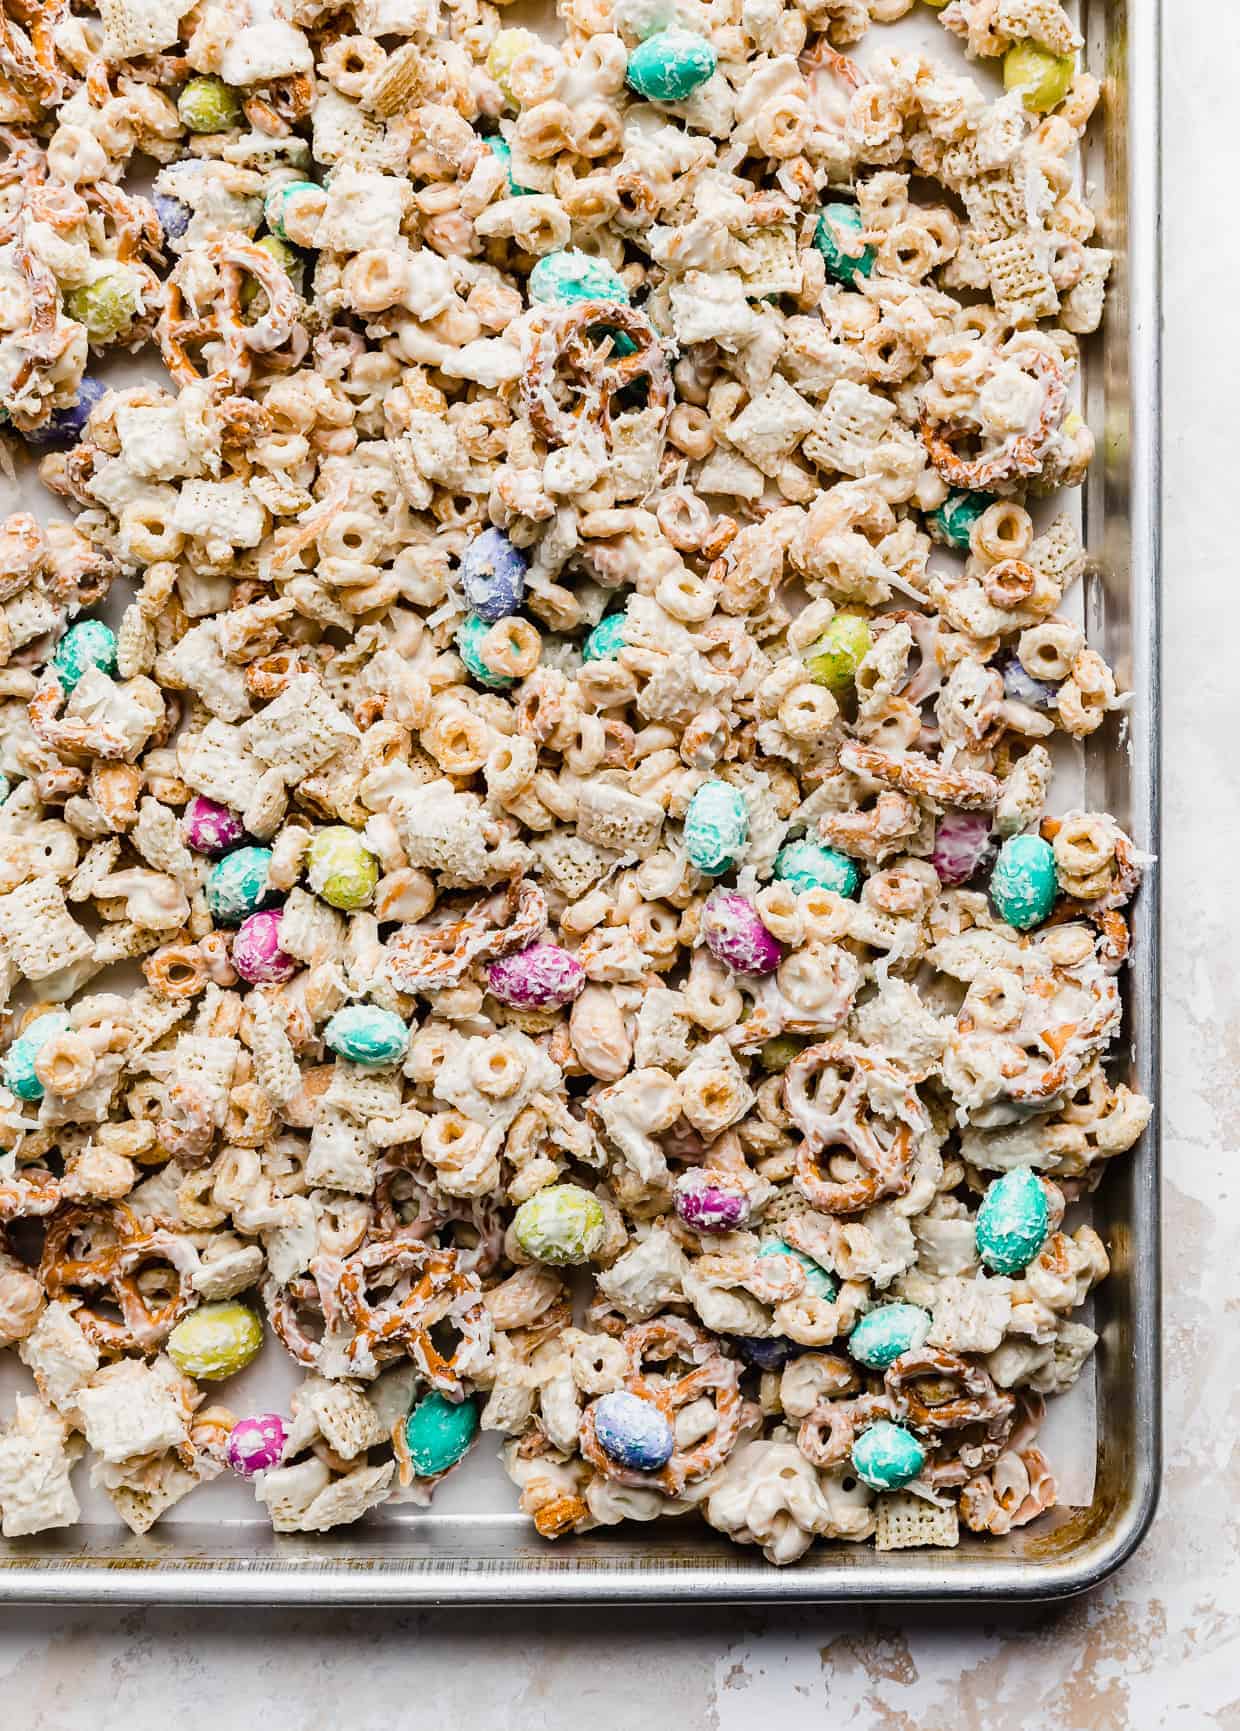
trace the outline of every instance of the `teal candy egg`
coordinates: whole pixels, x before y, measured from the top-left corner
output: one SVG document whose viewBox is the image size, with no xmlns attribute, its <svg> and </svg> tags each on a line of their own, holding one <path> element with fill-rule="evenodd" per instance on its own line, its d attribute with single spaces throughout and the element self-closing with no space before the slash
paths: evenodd
<svg viewBox="0 0 1240 1731">
<path fill-rule="evenodd" d="M 993 496 L 985 493 L 960 490 L 953 490 L 943 504 L 930 514 L 928 520 L 932 536 L 949 546 L 961 550 L 968 550 L 971 543 L 971 532 L 976 523 L 993 502 Z"/>
<path fill-rule="evenodd" d="M 717 52 L 706 38 L 678 28 L 670 28 L 651 35 L 638 45 L 629 58 L 626 81 L 638 94 L 652 101 L 677 102 L 684 100 L 713 76 L 717 65 Z"/>
<path fill-rule="evenodd" d="M 325 189 L 315 182 L 300 180 L 280 183 L 268 194 L 265 201 L 264 215 L 269 229 L 280 240 L 290 243 L 293 239 L 286 230 L 286 215 L 299 200 L 311 210 L 321 205 Z"/>
<path fill-rule="evenodd" d="M 70 1015 L 61 1011 L 52 1011 L 36 1018 L 26 1026 L 4 1056 L 0 1069 L 5 1085 L 22 1101 L 36 1101 L 42 1098 L 45 1090 L 35 1071 L 35 1061 L 43 1046 L 53 1037 L 71 1028 Z"/>
<path fill-rule="evenodd" d="M 1004 1275 L 1017 1275 L 1038 1255 L 1046 1240 L 1050 1227 L 1049 1208 L 1046 1190 L 1034 1172 L 1027 1168 L 1015 1168 L 992 1183 L 983 1199 L 975 1224 L 975 1240 L 979 1256 L 988 1269 Z"/>
<path fill-rule="evenodd" d="M 823 846 L 803 838 L 788 844 L 779 851 L 774 862 L 774 874 L 777 879 L 788 882 L 797 894 L 821 887 L 848 898 L 856 896 L 861 881 L 859 868 L 849 857 L 835 849 Z"/>
<path fill-rule="evenodd" d="M 875 260 L 874 249 L 862 242 L 864 227 L 858 207 L 850 203 L 835 202 L 825 205 L 819 215 L 814 234 L 814 244 L 826 260 L 827 275 L 834 281 L 846 286 L 854 285 L 858 276 L 868 277 L 872 272 Z"/>
<path fill-rule="evenodd" d="M 749 836 L 748 812 L 743 796 L 737 788 L 724 781 L 712 779 L 701 784 L 692 797 L 685 818 L 683 834 L 686 853 L 691 863 L 705 875 L 718 876 L 730 870 L 743 855 Z"/>
<path fill-rule="evenodd" d="M 476 1403 L 470 1398 L 454 1404 L 437 1391 L 431 1391 L 413 1407 L 405 1423 L 405 1440 L 412 1468 L 416 1476 L 426 1478 L 441 1474 L 458 1462 L 469 1449 L 479 1429 L 479 1421 Z"/>
<path fill-rule="evenodd" d="M 493 671 L 483 659 L 481 645 L 492 627 L 492 622 L 470 614 L 458 629 L 456 640 L 457 651 L 469 672 L 481 683 L 493 689 L 507 689 L 516 683 L 514 678 Z"/>
<path fill-rule="evenodd" d="M 208 908 L 214 920 L 221 925 L 238 925 L 263 906 L 270 892 L 269 868 L 272 855 L 269 849 L 256 845 L 236 849 L 222 858 L 211 868 L 206 880 L 205 891 Z"/>
<path fill-rule="evenodd" d="M 865 1315 L 854 1327 L 848 1341 L 848 1349 L 854 1359 L 872 1369 L 884 1370 L 904 1353 L 915 1350 L 924 1344 L 931 1326 L 931 1315 L 918 1306 L 905 1303 L 885 1304 Z"/>
<path fill-rule="evenodd" d="M 899 1489 L 918 1476 L 926 1462 L 926 1450 L 914 1435 L 902 1426 L 886 1421 L 879 1421 L 864 1431 L 853 1446 L 851 1457 L 853 1468 L 859 1478 L 873 1489 L 887 1491 Z"/>
<path fill-rule="evenodd" d="M 513 1220 L 515 1237 L 522 1250 L 533 1259 L 556 1266 L 579 1264 L 589 1260 L 602 1243 L 606 1231 L 603 1209 L 595 1196 L 578 1186 L 566 1183 L 551 1185 L 537 1192 L 519 1206 Z"/>
<path fill-rule="evenodd" d="M 530 302 L 563 306 L 584 301 L 630 302 L 629 290 L 618 272 L 605 259 L 570 249 L 550 253 L 541 257 L 530 272 L 528 283 Z"/>
<path fill-rule="evenodd" d="M 53 666 L 65 694 L 71 693 L 88 669 L 96 668 L 111 676 L 117 671 L 116 635 L 102 620 L 86 619 L 71 626 L 57 646 L 53 658 Z"/>
<path fill-rule="evenodd" d="M 532 190 L 520 185 L 514 180 L 511 170 L 511 147 L 502 135 L 497 134 L 487 139 L 488 147 L 506 171 L 508 193 L 512 196 L 529 196 Z"/>
<path fill-rule="evenodd" d="M 793 1258 L 806 1273 L 805 1293 L 810 1296 L 823 1298 L 830 1301 L 836 1297 L 838 1289 L 837 1284 L 829 1272 L 807 1255 L 793 1248 L 780 1238 L 773 1238 L 763 1241 L 758 1252 L 759 1258 L 781 1255 Z"/>
<path fill-rule="evenodd" d="M 333 1052 L 351 1062 L 368 1067 L 379 1067 L 394 1064 L 404 1057 L 409 1041 L 409 1029 L 401 1017 L 394 1012 L 370 1004 L 354 1004 L 338 1010 L 328 1022 L 324 1034 L 325 1043 Z"/>
<path fill-rule="evenodd" d="M 625 633 L 626 616 L 623 611 L 606 616 L 590 632 L 583 647 L 583 661 L 614 660 L 625 644 Z"/>
<path fill-rule="evenodd" d="M 1053 849 L 1050 844 L 1037 835 L 1012 836 L 1000 849 L 989 884 L 990 901 L 997 917 L 1019 930 L 1028 930 L 1044 921 L 1052 911 L 1058 890 L 1058 879 Z"/>
</svg>

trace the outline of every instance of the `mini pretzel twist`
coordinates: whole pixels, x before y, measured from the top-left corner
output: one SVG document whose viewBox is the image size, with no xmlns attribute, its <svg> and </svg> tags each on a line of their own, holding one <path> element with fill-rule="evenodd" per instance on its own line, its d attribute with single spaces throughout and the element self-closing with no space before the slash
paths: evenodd
<svg viewBox="0 0 1240 1731">
<path fill-rule="evenodd" d="M 1030 432 L 1009 435 L 998 449 L 968 461 L 957 454 L 955 446 L 968 435 L 970 429 L 949 425 L 936 425 L 924 411 L 920 423 L 921 436 L 931 463 L 946 482 L 957 489 L 988 491 L 1006 483 L 1038 474 L 1043 465 L 1047 446 L 1058 425 L 1067 397 L 1067 385 L 1063 364 L 1040 350 L 1021 357 L 1020 366 L 1043 382 L 1043 397 L 1036 426 Z"/>
<path fill-rule="evenodd" d="M 949 1436 L 955 1440 L 955 1454 L 932 1461 L 924 1476 L 937 1485 L 961 1484 L 978 1472 L 993 1464 L 1006 1448 L 1016 1417 L 1016 1400 L 1012 1395 L 998 1390 L 986 1368 L 946 1349 L 925 1346 L 900 1356 L 885 1372 L 884 1383 L 893 1413 L 941 1446 Z"/>
<path fill-rule="evenodd" d="M 162 1228 L 147 1231 L 129 1208 L 119 1202 L 111 1206 L 93 1205 L 72 1207 L 57 1215 L 47 1227 L 39 1273 L 50 1298 L 77 1299 L 80 1291 L 106 1298 L 121 1311 L 120 1322 L 80 1301 L 74 1315 L 85 1336 L 101 1350 L 114 1353 L 154 1350 L 198 1300 L 191 1280 L 199 1265 L 198 1253 L 190 1239 Z M 82 1254 L 74 1254 L 75 1244 L 95 1226 L 101 1226 L 111 1242 Z M 162 1267 L 162 1277 L 153 1273 Z"/>
<path fill-rule="evenodd" d="M 294 366 L 304 357 L 310 339 L 298 319 L 301 304 L 286 271 L 270 253 L 238 235 L 226 235 L 205 249 L 205 256 L 216 268 L 219 292 L 207 312 L 191 311 L 185 296 L 186 261 L 176 267 L 165 283 L 164 303 L 157 326 L 157 335 L 164 361 L 174 380 L 181 385 L 196 383 L 207 375 L 190 353 L 190 346 L 220 345 L 220 364 L 209 370 L 226 373 L 239 388 L 249 383 L 255 356 L 261 355 L 274 365 L 276 351 L 291 344 L 285 364 Z M 244 321 L 243 289 L 247 278 L 253 278 L 266 293 L 267 307 L 251 324 Z"/>
<path fill-rule="evenodd" d="M 856 1214 L 883 1197 L 904 1195 L 910 1187 L 912 1162 L 922 1137 L 931 1134 L 930 1118 L 909 1083 L 894 1068 L 857 1047 L 843 1042 L 809 1047 L 785 1071 L 784 1095 L 789 1114 L 806 1137 L 796 1156 L 796 1186 L 813 1206 L 829 1214 Z M 829 1179 L 821 1171 L 820 1156 L 833 1152 L 848 1154 L 856 1161 L 857 1172 L 844 1180 Z M 874 1084 L 880 1085 L 888 1105 L 880 1112 L 872 1106 Z"/>
<path fill-rule="evenodd" d="M 663 351 L 652 326 L 644 314 L 620 302 L 585 301 L 553 316 L 536 334 L 530 364 L 520 387 L 530 423 L 553 447 L 571 443 L 585 423 L 592 423 L 609 437 L 619 394 L 642 379 L 647 380 L 649 403 L 666 415 L 671 408 L 671 381 Z M 603 357 L 587 338 L 590 330 L 622 331 L 636 346 L 631 354 Z M 566 405 L 560 400 L 565 391 L 576 400 Z"/>
</svg>

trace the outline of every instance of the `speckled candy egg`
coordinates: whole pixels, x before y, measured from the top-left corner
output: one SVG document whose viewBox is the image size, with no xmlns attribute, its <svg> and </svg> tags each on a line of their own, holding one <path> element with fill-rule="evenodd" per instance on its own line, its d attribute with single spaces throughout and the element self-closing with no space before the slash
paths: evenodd
<svg viewBox="0 0 1240 1731">
<path fill-rule="evenodd" d="M 479 1418 L 475 1401 L 468 1398 L 456 1403 L 450 1401 L 438 1391 L 431 1391 L 413 1407 L 405 1423 L 405 1441 L 412 1470 L 416 1476 L 426 1478 L 437 1476 L 456 1464 L 467 1452 L 478 1432 Z"/>
<path fill-rule="evenodd" d="M 622 1389 L 601 1395 L 592 1406 L 595 1435 L 602 1450 L 609 1458 L 624 1467 L 640 1472 L 657 1472 L 669 1461 L 675 1449 L 675 1438 L 672 1425 L 654 1402 Z"/>
<path fill-rule="evenodd" d="M 271 849 L 247 845 L 230 852 L 210 869 L 206 878 L 205 893 L 208 908 L 216 924 L 237 925 L 260 909 L 271 893 L 269 874 Z"/>
<path fill-rule="evenodd" d="M 24 441 L 32 447 L 65 446 L 76 442 L 81 436 L 90 413 L 106 393 L 107 388 L 101 381 L 90 375 L 84 375 L 80 382 L 76 399 L 72 404 L 56 409 L 42 426 L 22 434 Z"/>
<path fill-rule="evenodd" d="M 926 1450 L 913 1433 L 902 1426 L 886 1421 L 879 1421 L 864 1431 L 853 1446 L 851 1457 L 853 1469 L 861 1480 L 875 1490 L 888 1491 L 901 1488 L 919 1475 L 926 1462 Z"/>
<path fill-rule="evenodd" d="M 831 1273 L 806 1254 L 795 1249 L 779 1238 L 768 1238 L 760 1245 L 758 1257 L 789 1256 L 798 1263 L 805 1273 L 805 1292 L 808 1296 L 821 1298 L 831 1301 L 837 1296 L 838 1286 Z"/>
<path fill-rule="evenodd" d="M 990 819 L 986 814 L 958 811 L 944 813 L 937 823 L 931 862 L 942 884 L 949 887 L 964 884 L 987 868 L 995 856 L 996 844 L 991 834 Z"/>
<path fill-rule="evenodd" d="M 234 938 L 231 953 L 232 965 L 240 977 L 253 984 L 279 983 L 290 979 L 297 972 L 298 962 L 280 947 L 279 937 L 282 916 L 279 909 L 257 912 L 245 920 Z"/>
<path fill-rule="evenodd" d="M 1058 695 L 1058 686 L 1037 679 L 1027 671 L 1015 653 L 1009 653 L 997 665 L 1003 680 L 1005 700 L 1022 704 L 1038 712 L 1046 712 L 1055 706 Z"/>
<path fill-rule="evenodd" d="M 747 1222 L 752 1206 L 746 1192 L 721 1173 L 698 1168 L 694 1168 L 679 1175 L 675 1184 L 673 1198 L 675 1212 L 686 1224 L 700 1232 L 728 1232 L 739 1228 Z"/>
<path fill-rule="evenodd" d="M 152 199 L 165 241 L 171 241 L 181 238 L 188 228 L 192 215 L 191 208 L 179 199 L 165 193 L 156 193 Z"/>
<path fill-rule="evenodd" d="M 337 825 L 320 830 L 313 838 L 306 856 L 308 880 L 313 892 L 330 905 L 343 911 L 353 911 L 367 906 L 373 897 L 379 876 L 379 863 L 357 832 L 347 826 Z"/>
<path fill-rule="evenodd" d="M 719 876 L 733 868 L 743 856 L 748 839 L 749 823 L 746 803 L 739 789 L 724 781 L 712 778 L 701 784 L 692 797 L 685 817 L 683 835 L 685 850 L 691 864 L 699 871 L 710 876 Z"/>
<path fill-rule="evenodd" d="M 826 262 L 828 278 L 849 287 L 855 283 L 858 276 L 869 277 L 874 267 L 875 251 L 862 240 L 864 225 L 857 205 L 834 201 L 826 205 L 820 212 L 814 233 L 814 243 Z"/>
<path fill-rule="evenodd" d="M 904 1353 L 915 1350 L 924 1344 L 931 1326 L 931 1314 L 918 1306 L 905 1303 L 883 1304 L 871 1311 L 856 1324 L 848 1338 L 848 1349 L 854 1359 L 871 1369 L 885 1369 Z"/>
<path fill-rule="evenodd" d="M 401 1017 L 392 1011 L 368 1004 L 353 1004 L 336 1011 L 326 1025 L 323 1038 L 329 1049 L 348 1061 L 367 1067 L 380 1067 L 396 1063 L 404 1057 L 409 1043 L 409 1029 Z"/>
<path fill-rule="evenodd" d="M 226 1450 L 229 1465 L 240 1477 L 249 1478 L 279 1465 L 287 1442 L 288 1432 L 283 1418 L 277 1413 L 263 1413 L 240 1419 L 229 1434 Z"/>
<path fill-rule="evenodd" d="M 743 1361 L 753 1368 L 763 1372 L 779 1370 L 791 1360 L 799 1355 L 802 1349 L 795 1342 L 783 1337 L 731 1336 L 732 1342 Z"/>
<path fill-rule="evenodd" d="M 606 1229 L 604 1212 L 596 1196 L 574 1184 L 555 1184 L 537 1192 L 520 1205 L 513 1219 L 514 1234 L 521 1249 L 533 1259 L 556 1266 L 579 1264 L 588 1261 L 602 1243 Z"/>
<path fill-rule="evenodd" d="M 1027 1168 L 1015 1168 L 992 1183 L 984 1196 L 975 1222 L 975 1239 L 979 1256 L 986 1267 L 999 1274 L 1012 1275 L 1020 1273 L 1040 1252 L 1049 1232 L 1049 1206 L 1045 1188 L 1035 1173 Z"/>
<path fill-rule="evenodd" d="M 815 683 L 823 686 L 835 694 L 842 694 L 852 688 L 858 667 L 871 648 L 872 638 L 868 622 L 859 615 L 840 613 L 832 619 L 821 636 L 812 646 L 806 658 L 806 668 Z"/>
<path fill-rule="evenodd" d="M 740 894 L 714 892 L 706 902 L 702 917 L 702 930 L 708 947 L 716 957 L 738 972 L 755 975 L 769 974 L 778 968 L 783 956 L 782 946 L 763 924 L 753 904 Z"/>
<path fill-rule="evenodd" d="M 953 490 L 939 507 L 928 515 L 928 525 L 933 538 L 954 549 L 969 550 L 973 527 L 994 501 L 993 496 L 982 492 Z"/>
<path fill-rule="evenodd" d="M 111 676 L 117 671 L 116 634 L 101 620 L 85 619 L 70 627 L 57 646 L 53 658 L 53 666 L 62 687 L 67 694 L 72 692 L 88 669 L 95 668 Z"/>
<path fill-rule="evenodd" d="M 0 1069 L 5 1086 L 22 1101 L 37 1101 L 43 1097 L 45 1089 L 35 1070 L 35 1062 L 44 1045 L 52 1038 L 67 1031 L 72 1026 L 70 1016 L 62 1011 L 51 1011 L 35 1018 L 27 1024 L 5 1054 Z"/>
<path fill-rule="evenodd" d="M 456 644 L 457 651 L 470 674 L 485 686 L 494 689 L 507 689 L 516 683 L 515 678 L 494 671 L 482 657 L 482 644 L 494 623 L 471 613 L 457 629 Z"/>
<path fill-rule="evenodd" d="M 187 805 L 182 820 L 182 832 L 187 845 L 194 851 L 208 855 L 221 854 L 237 846 L 244 839 L 244 827 L 240 815 L 226 806 L 201 796 L 194 796 Z"/>
<path fill-rule="evenodd" d="M 662 102 L 682 102 L 714 75 L 717 64 L 717 52 L 709 40 L 692 32 L 677 28 L 669 28 L 649 36 L 635 48 L 628 61 L 626 81 L 632 89 L 648 100 Z"/>
<path fill-rule="evenodd" d="M 607 616 L 594 627 L 586 639 L 583 648 L 583 660 L 587 662 L 615 659 L 625 644 L 626 615 L 623 611 Z"/>
<path fill-rule="evenodd" d="M 1001 846 L 989 885 L 990 900 L 997 917 L 1019 930 L 1028 930 L 1044 921 L 1052 911 L 1058 890 L 1058 879 L 1054 853 L 1050 844 L 1037 835 L 1028 834 L 1012 837 Z"/>
<path fill-rule="evenodd" d="M 541 304 L 566 305 L 587 301 L 630 302 L 629 290 L 620 274 L 603 258 L 571 249 L 544 254 L 531 270 L 528 283 L 530 302 Z"/>
<path fill-rule="evenodd" d="M 462 590 L 467 603 L 479 618 L 492 622 L 517 613 L 522 604 L 527 563 L 525 557 L 501 530 L 489 527 L 466 546 L 461 556 L 459 575 Z"/>
<path fill-rule="evenodd" d="M 254 1311 L 236 1301 L 205 1305 L 180 1322 L 169 1336 L 166 1347 L 168 1355 L 182 1372 L 198 1380 L 216 1381 L 235 1375 L 253 1361 L 261 1349 L 263 1336 L 261 1321 Z"/>
<path fill-rule="evenodd" d="M 495 997 L 509 1005 L 530 1008 L 555 1008 L 569 1003 L 579 995 L 587 982 L 583 967 L 569 951 L 552 943 L 537 943 L 491 963 L 487 969 L 488 988 Z"/>
<path fill-rule="evenodd" d="M 816 889 L 826 889 L 848 898 L 855 897 L 862 877 L 855 862 L 842 852 L 802 838 L 781 848 L 774 861 L 774 875 L 778 880 L 788 882 L 797 894 Z"/>
</svg>

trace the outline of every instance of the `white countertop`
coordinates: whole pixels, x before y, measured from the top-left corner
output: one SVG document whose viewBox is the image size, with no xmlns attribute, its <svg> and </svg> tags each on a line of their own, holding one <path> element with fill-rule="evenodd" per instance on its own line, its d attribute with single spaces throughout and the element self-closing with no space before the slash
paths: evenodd
<svg viewBox="0 0 1240 1731">
<path fill-rule="evenodd" d="M 184 1722 L 300 1731 L 480 1726 L 489 1731 L 579 1731 L 580 1726 L 686 1731 L 751 1731 L 765 1724 L 857 1731 L 1190 1731 L 1240 1724 L 1240 1527 L 1229 1500 L 1240 1488 L 1234 1417 L 1240 1295 L 1240 998 L 1234 930 L 1240 838 L 1240 777 L 1236 771 L 1240 629 L 1228 653 L 1222 621 L 1240 582 L 1229 523 L 1237 489 L 1236 309 L 1240 232 L 1222 165 L 1235 161 L 1235 69 L 1240 63 L 1240 10 L 1223 0 L 1168 0 L 1166 70 L 1165 908 L 1167 913 L 1165 1123 L 1167 1466 L 1161 1513 L 1146 1545 L 1119 1577 L 1090 1598 L 1054 1608 L 964 1617 L 960 1612 L 714 1611 L 368 1614 L 7 1611 L 0 1621 L 0 1692 L 23 1731 L 147 1731 Z"/>
</svg>

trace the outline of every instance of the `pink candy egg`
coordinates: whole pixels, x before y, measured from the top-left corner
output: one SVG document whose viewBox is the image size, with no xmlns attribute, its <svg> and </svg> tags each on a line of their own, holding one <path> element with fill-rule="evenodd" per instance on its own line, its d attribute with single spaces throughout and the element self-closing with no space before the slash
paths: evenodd
<svg viewBox="0 0 1240 1731">
<path fill-rule="evenodd" d="M 520 951 L 491 963 L 488 972 L 488 988 L 500 1001 L 513 1006 L 537 1008 L 552 1008 L 567 1004 L 578 996 L 586 984 L 585 970 L 570 952 L 553 943 L 536 943 Z"/>
<path fill-rule="evenodd" d="M 263 1413 L 239 1420 L 229 1434 L 226 1449 L 229 1464 L 236 1473 L 246 1478 L 279 1465 L 287 1440 L 287 1429 L 281 1416 L 274 1413 Z"/>
<path fill-rule="evenodd" d="M 784 958 L 781 945 L 763 924 L 754 906 L 743 895 L 717 892 L 710 897 L 703 912 L 702 929 L 708 946 L 714 955 L 738 972 L 761 975 L 773 972 Z"/>
<path fill-rule="evenodd" d="M 746 1194 L 738 1187 L 732 1186 L 722 1174 L 692 1168 L 677 1179 L 674 1194 L 674 1207 L 677 1214 L 686 1224 L 701 1232 L 727 1232 L 741 1227 L 750 1215 L 750 1203 Z"/>
<path fill-rule="evenodd" d="M 942 884 L 950 887 L 965 883 L 980 873 L 991 861 L 995 852 L 989 818 L 984 814 L 959 811 L 953 811 L 945 814 L 938 822 L 931 862 Z"/>
<path fill-rule="evenodd" d="M 228 807 L 201 796 L 195 796 L 186 807 L 182 827 L 186 843 L 193 851 L 209 855 L 216 855 L 236 846 L 243 840 L 245 833 L 240 816 Z"/>
<path fill-rule="evenodd" d="M 232 965 L 241 978 L 251 983 L 279 983 L 289 979 L 297 972 L 298 962 L 281 949 L 279 943 L 281 911 L 275 909 L 256 912 L 243 922 L 234 938 L 231 955 Z"/>
</svg>

